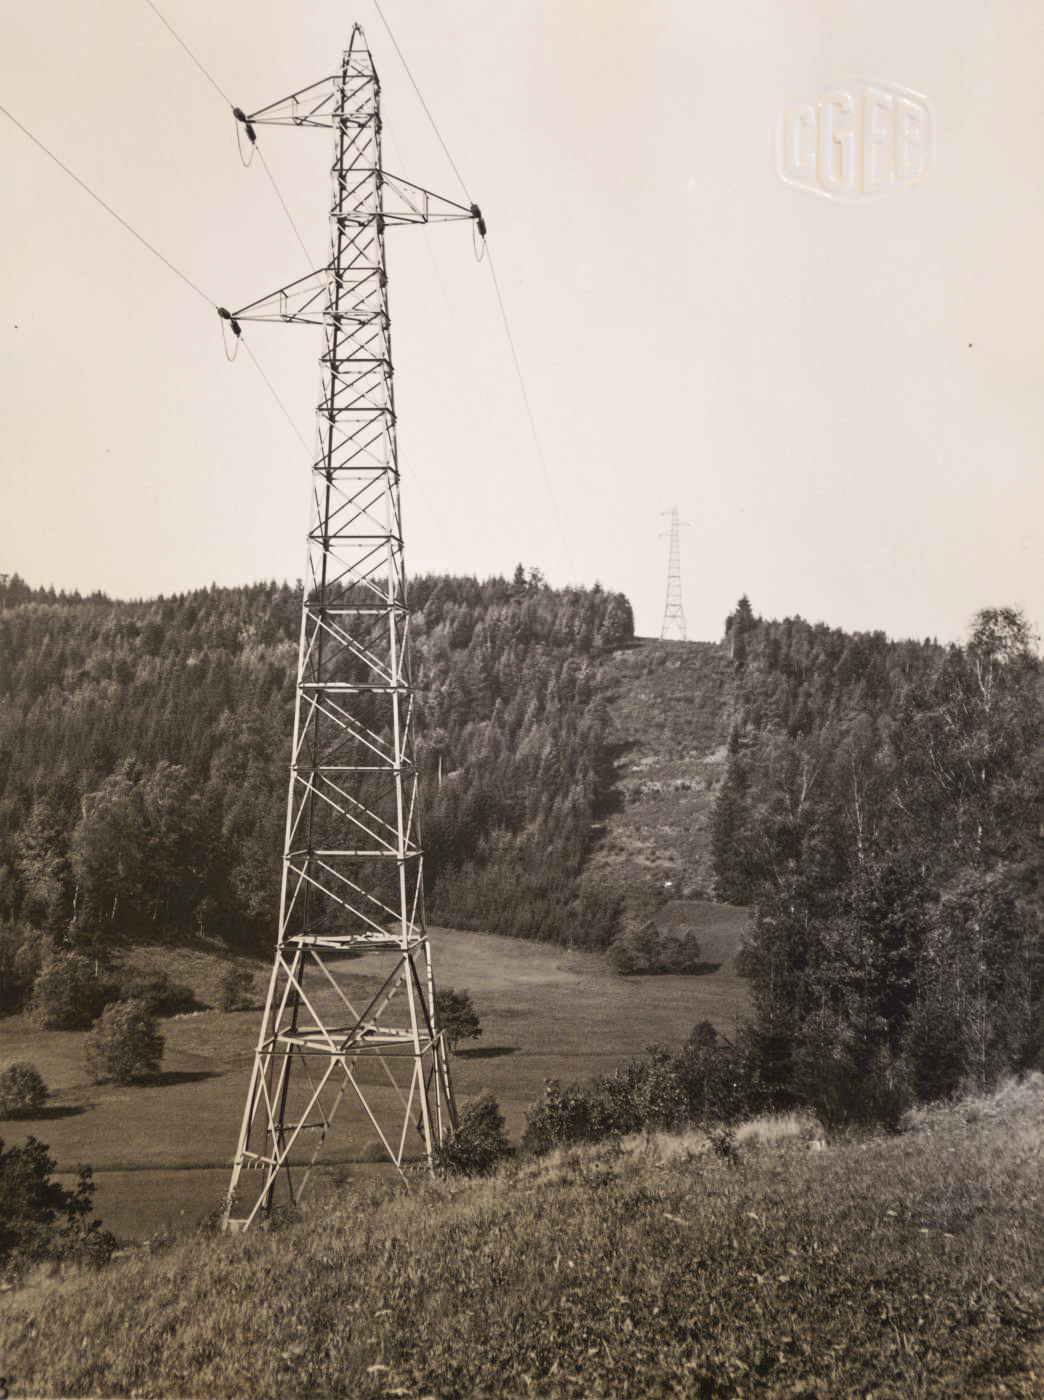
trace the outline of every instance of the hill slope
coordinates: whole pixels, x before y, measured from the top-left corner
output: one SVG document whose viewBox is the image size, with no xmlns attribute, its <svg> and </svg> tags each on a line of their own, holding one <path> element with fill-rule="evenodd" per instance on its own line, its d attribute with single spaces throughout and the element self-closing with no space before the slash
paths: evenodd
<svg viewBox="0 0 1044 1400">
<path fill-rule="evenodd" d="M 0 575 L 0 917 L 64 935 L 74 923 L 81 938 L 197 930 L 267 945 L 275 922 L 293 705 L 300 590 L 271 583 L 135 602 L 53 595 Z M 411 586 L 417 765 L 420 775 L 429 916 L 433 921 L 582 946 L 604 946 L 611 936 L 613 912 L 594 888 L 577 884 L 605 780 L 603 709 L 590 703 L 598 660 L 634 633 L 627 599 L 599 588 L 554 590 L 519 569 L 514 580 L 420 577 Z"/>
<path fill-rule="evenodd" d="M 608 740 L 614 768 L 612 796 L 601 833 L 587 865 L 587 876 L 618 892 L 632 911 L 639 915 L 664 900 L 707 897 L 713 885 L 709 827 L 716 794 L 725 774 L 726 748 L 734 702 L 734 677 L 726 651 L 718 643 L 664 642 L 643 639 L 606 657 L 599 667 L 597 693 L 609 710 Z"/>
<path fill-rule="evenodd" d="M 0 1316 L 0 1348 L 12 1393 L 40 1395 L 407 1396 L 707 1396 L 974 1395 L 1039 1396 L 1044 1383 L 1040 1151 L 1044 1133 L 1044 1092 L 1039 1078 L 995 1098 L 935 1111 L 904 1135 L 824 1144 L 794 1124 L 788 1137 L 769 1125 L 746 1136 L 735 1164 L 695 1137 L 579 1151 L 523 1163 L 487 1181 L 441 1182 L 385 1198 L 357 1189 L 316 1223 L 307 1218 L 272 1234 L 188 1239 L 154 1256 L 142 1251 L 98 1272 L 47 1282 L 5 1295 Z"/>
</svg>

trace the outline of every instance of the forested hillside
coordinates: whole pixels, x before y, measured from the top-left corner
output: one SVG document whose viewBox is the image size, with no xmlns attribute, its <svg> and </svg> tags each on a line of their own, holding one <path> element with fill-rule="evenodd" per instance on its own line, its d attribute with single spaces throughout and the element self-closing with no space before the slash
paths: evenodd
<svg viewBox="0 0 1044 1400">
<path fill-rule="evenodd" d="M 271 583 L 131 603 L 31 589 L 15 576 L 0 588 L 0 918 L 87 940 L 113 933 L 204 931 L 237 940 L 271 939 L 275 916 L 300 607 L 297 588 Z M 412 583 L 418 750 L 423 786 L 429 916 L 434 920 L 584 945 L 603 945 L 611 935 L 615 905 L 578 877 L 610 774 L 606 755 L 605 708 L 592 698 L 596 659 L 632 637 L 633 623 L 627 599 L 599 588 L 556 591 L 519 567 L 512 581 L 421 576 Z"/>
<path fill-rule="evenodd" d="M 913 1096 L 932 1097 L 972 1081 L 984 1088 L 1005 1071 L 1039 1063 L 1044 1049 L 1044 947 L 1041 899 L 1044 884 L 1044 725 L 1042 721 L 1042 668 L 1029 625 L 1015 609 L 984 609 L 963 646 L 889 642 L 882 634 L 851 634 L 794 619 L 774 623 L 756 617 L 745 598 L 726 623 L 736 694 L 726 774 L 714 813 L 713 846 L 719 897 L 754 907 L 741 965 L 751 979 L 757 1016 L 747 1038 L 752 1074 L 776 1097 L 811 1099 L 823 1113 L 888 1118 Z"/>
<path fill-rule="evenodd" d="M 1029 626 L 1013 609 L 984 610 L 963 647 L 758 618 L 744 598 L 727 621 L 724 644 L 632 644 L 633 621 L 626 598 L 600 589 L 554 590 L 519 568 L 511 581 L 422 576 L 411 589 L 429 919 L 436 923 L 602 949 L 618 934 L 653 946 L 672 922 L 664 901 L 715 896 L 752 912 L 743 958 L 756 1009 L 742 1042 L 747 1075 L 763 1100 L 848 1104 L 877 1117 L 893 1104 L 1040 1061 L 1044 1039 L 1042 672 Z M 280 860 L 299 605 L 297 589 L 273 583 L 129 603 L 33 591 L 11 578 L 0 592 L 0 920 L 84 942 L 191 930 L 264 946 L 272 937 Z M 19 933 L 4 936 L 0 1001 L 17 1001 Z"/>
</svg>

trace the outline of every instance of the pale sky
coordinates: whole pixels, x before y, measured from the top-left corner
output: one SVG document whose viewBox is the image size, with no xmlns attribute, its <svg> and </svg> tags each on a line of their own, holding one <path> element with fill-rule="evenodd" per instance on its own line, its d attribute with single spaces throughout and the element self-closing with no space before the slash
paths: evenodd
<svg viewBox="0 0 1044 1400">
<path fill-rule="evenodd" d="M 1044 10 L 1036 0 L 866 0 L 845 4 L 763 0 L 380 0 L 471 195 L 481 206 L 568 542 L 568 563 L 528 427 L 487 267 L 477 263 L 466 224 L 391 232 L 389 269 L 409 572 L 510 573 L 517 561 L 541 567 L 553 583 L 600 581 L 631 596 L 640 633 L 658 633 L 666 588 L 665 510 L 679 506 L 684 599 L 690 637 L 715 637 L 741 591 L 759 612 L 916 637 L 958 638 L 979 606 L 1014 603 L 1044 623 L 1041 445 L 1044 441 Z M 35 583 L 137 596 L 303 573 L 308 459 L 245 354 L 226 364 L 217 316 L 0 116 L 4 192 L 0 213 L 0 566 Z M 241 167 L 231 114 L 143 0 L 0 0 L 0 102 L 214 301 L 235 308 L 306 272 L 303 255 L 259 163 Z M 155 0 L 159 8 L 233 102 L 251 111 L 335 71 L 353 19 L 362 22 L 383 82 L 388 168 L 458 200 L 461 192 L 370 0 Z M 835 202 L 783 184 L 775 167 L 776 113 L 865 78 L 925 95 L 933 108 L 932 169 L 885 198 Z M 262 128 L 264 154 L 315 260 L 326 258 L 330 132 Z M 305 327 L 247 327 L 250 344 L 309 443 L 318 384 L 318 339 Z"/>
</svg>

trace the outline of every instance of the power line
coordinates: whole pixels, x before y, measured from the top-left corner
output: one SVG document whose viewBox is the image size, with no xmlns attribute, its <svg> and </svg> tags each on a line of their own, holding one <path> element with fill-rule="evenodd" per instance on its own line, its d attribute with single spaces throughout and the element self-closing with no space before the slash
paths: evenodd
<svg viewBox="0 0 1044 1400">
<path fill-rule="evenodd" d="M 313 456 L 312 450 L 298 428 L 291 415 L 266 374 L 247 342 L 243 338 L 242 343 L 250 358 L 279 408 L 288 422 L 292 430 L 311 460 Z"/>
<path fill-rule="evenodd" d="M 439 529 L 462 573 L 466 573 L 466 567 L 459 552 L 453 542 L 425 487 L 422 479 L 411 464 L 402 448 L 401 444 L 397 444 L 397 452 L 412 481 L 416 485 L 429 512 Z"/>
<path fill-rule="evenodd" d="M 145 0 L 149 7 L 185 53 L 227 105 L 235 111 L 234 104 L 210 73 L 161 12 L 152 0 Z M 312 459 L 312 452 L 289 412 L 248 343 L 239 333 L 240 339 L 263 382 L 307 454 Z M 260 156 L 262 166 L 310 267 L 315 271 L 314 262 L 263 153 L 255 141 L 254 146 Z"/>
<path fill-rule="evenodd" d="M 97 194 L 50 150 L 4 106 L 0 105 L 0 111 L 119 224 L 213 309 L 217 309 L 214 301 L 210 298 L 185 274 Z M 272 396 L 287 419 L 302 445 L 311 457 L 311 451 L 293 421 L 288 411 L 247 343 L 243 340 L 244 346 Z"/>
<path fill-rule="evenodd" d="M 382 10 L 378 0 L 373 0 L 374 6 L 384 26 L 425 113 L 440 144 L 459 182 L 469 204 L 473 202 L 463 178 L 430 111 L 401 49 Z"/>
<path fill-rule="evenodd" d="M 211 85 L 218 93 L 230 108 L 234 105 L 211 75 L 180 37 L 159 10 L 152 0 L 145 0 L 149 7 L 166 28 Z"/>
<path fill-rule="evenodd" d="M 488 424 L 498 442 L 497 447 L 503 451 L 492 415 L 484 396 L 458 319 L 426 226 L 421 225 L 424 242 L 452 322 L 475 392 L 477 401 L 484 412 Z M 407 462 L 407 468 L 418 486 L 430 513 L 438 526 L 462 570 L 465 566 L 422 483 Z M 388 133 L 398 159 L 400 171 L 406 172 L 407 166 L 393 126 L 388 118 L 384 115 L 383 126 Z"/>
<path fill-rule="evenodd" d="M 545 455 L 536 424 L 496 273 L 488 240 L 483 232 L 485 248 L 489 256 L 489 265 L 500 311 L 533 438 L 561 540 L 571 579 L 576 582 L 576 574 Z M 461 185 L 469 204 L 473 204 L 470 193 L 415 80 L 403 53 L 380 6 L 379 0 L 372 1 L 437 138 Z M 468 352 L 440 271 L 435 262 L 437 273 L 458 334 L 467 364 L 478 387 Z M 428 245 L 434 263 L 434 254 Z"/>
<path fill-rule="evenodd" d="M 160 11 L 152 0 L 144 0 L 193 63 L 199 70 L 226 104 L 235 111 L 234 105 L 220 86 L 190 48 Z M 254 139 L 253 146 L 260 156 L 262 166 L 310 267 L 315 271 L 314 261 L 303 239 L 296 223 L 259 145 Z"/>
<path fill-rule="evenodd" d="M 490 267 L 499 305 L 528 417 L 571 575 L 575 580 L 575 573 L 545 457 L 536 427 L 490 253 Z M 378 1 L 374 0 L 374 5 L 437 138 L 469 202 L 470 193 L 412 73 Z M 0 107 L 11 119 L 115 218 L 212 306 L 216 304 L 96 195 L 4 109 Z M 145 0 L 148 6 L 226 104 L 232 108 L 231 100 L 161 12 L 152 0 Z M 313 453 L 246 340 L 241 339 L 246 351 L 274 400 L 310 459 Z M 314 261 L 260 147 L 255 144 L 267 177 L 310 267 L 315 270 Z M 429 251 L 469 369 L 477 388 L 477 378 L 442 275 L 429 244 Z M 459 563 L 460 557 L 420 478 L 410 470 L 431 514 Z"/>
<path fill-rule="evenodd" d="M 0 111 L 34 143 L 52 161 L 129 233 L 213 309 L 217 309 L 216 303 L 210 298 L 185 274 L 97 194 L 4 106 L 0 104 Z M 246 340 L 240 337 L 242 343 L 265 385 L 311 460 L 312 452 L 287 409 Z"/>
<path fill-rule="evenodd" d="M 318 271 L 314 261 L 291 214 L 288 206 L 277 184 L 260 146 L 255 143 L 255 146 L 266 174 L 289 222 L 310 268 L 314 271 Z"/>
<path fill-rule="evenodd" d="M 124 219 L 20 122 L 6 107 L 0 105 L 0 111 L 17 127 L 66 174 L 128 232 L 212 308 L 217 305 L 187 275 L 182 272 L 150 242 Z"/>
<path fill-rule="evenodd" d="M 562 543 L 571 579 L 575 583 L 577 578 L 546 458 L 537 428 L 505 306 L 495 268 L 491 249 L 487 237 L 486 246 L 490 271 L 507 339 L 524 403 L 529 424 Z"/>
<path fill-rule="evenodd" d="M 276 404 L 311 461 L 313 454 L 289 411 L 246 340 L 240 335 L 239 339 Z M 315 261 L 310 253 L 260 146 L 255 142 L 255 146 L 268 179 L 310 267 L 316 272 Z M 223 100 L 232 108 L 232 103 L 216 81 L 151 0 L 146 2 L 171 35 Z M 428 509 L 456 560 L 463 567 L 460 557 L 419 476 L 406 464 L 412 478 L 417 486 Z"/>
</svg>

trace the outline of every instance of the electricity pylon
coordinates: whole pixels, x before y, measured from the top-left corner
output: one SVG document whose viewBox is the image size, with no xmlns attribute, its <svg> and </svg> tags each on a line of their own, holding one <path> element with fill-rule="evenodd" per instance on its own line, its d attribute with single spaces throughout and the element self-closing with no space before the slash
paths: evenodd
<svg viewBox="0 0 1044 1400">
<path fill-rule="evenodd" d="M 251 141 L 262 124 L 333 128 L 334 140 L 330 264 L 225 317 L 237 335 L 243 320 L 322 326 L 321 382 L 311 483 L 312 513 L 302 614 L 277 944 L 231 1180 L 224 1225 L 243 1230 L 269 1211 L 278 1193 L 296 1201 L 323 1149 L 330 1155 L 332 1123 L 345 1096 L 359 1108 L 342 1151 L 356 1157 L 367 1136 L 403 1175 L 412 1152 L 432 1167 L 436 1149 L 457 1124 L 445 1043 L 438 1022 L 430 946 L 424 922 L 422 868 L 412 723 L 413 700 L 385 255 L 386 228 L 440 220 L 473 220 L 485 231 L 478 208 L 456 204 L 384 171 L 381 161 L 380 85 L 361 28 L 355 25 L 338 73 L 247 116 L 235 110 Z"/>
<path fill-rule="evenodd" d="M 671 521 L 669 532 L 664 532 L 670 536 L 666 601 L 660 639 L 666 640 L 673 628 L 679 640 L 687 640 L 686 627 L 682 599 L 679 539 L 679 526 L 684 523 L 679 521 L 676 505 L 668 513 Z"/>
</svg>

